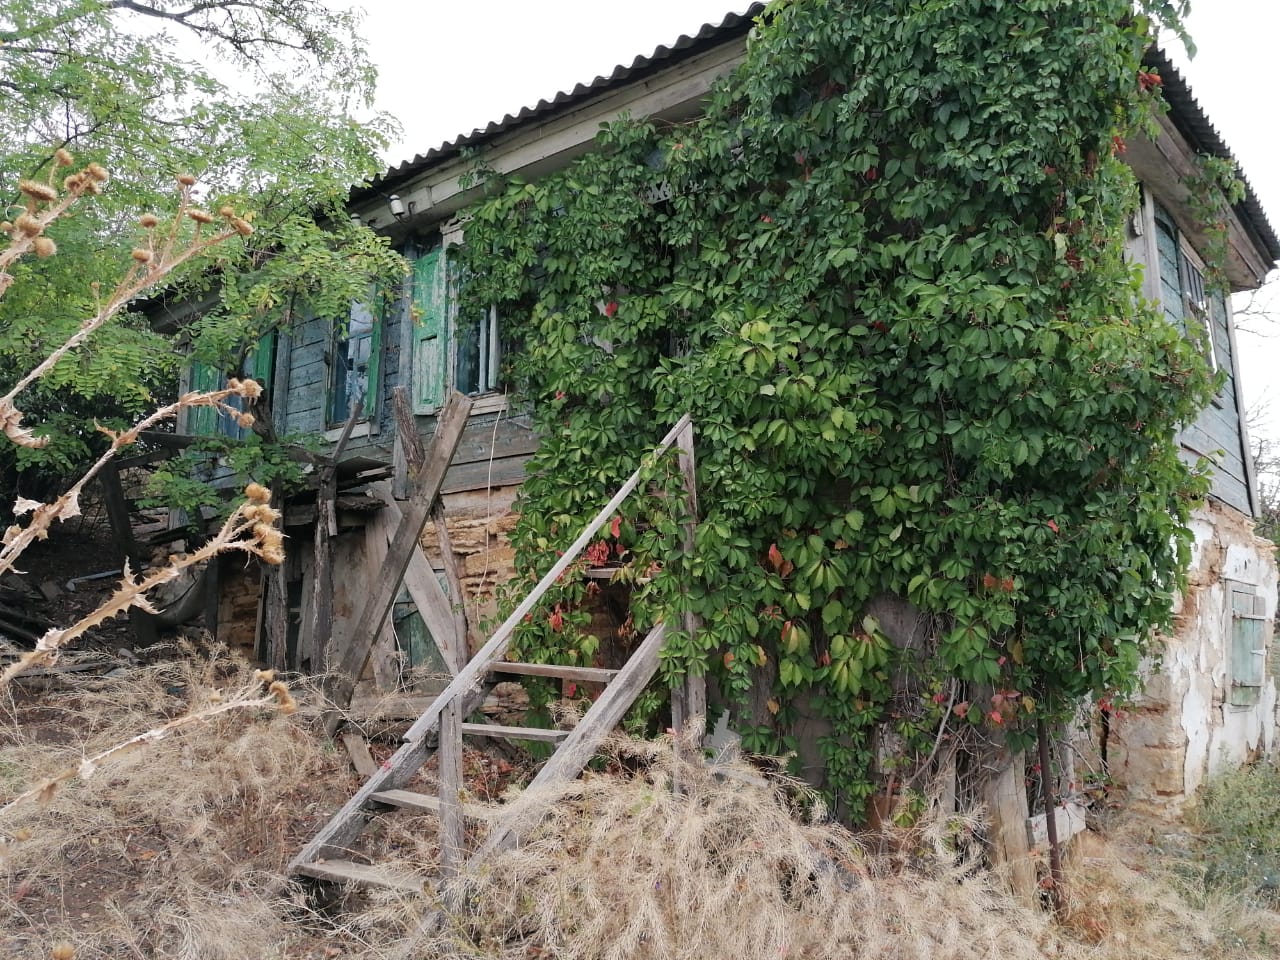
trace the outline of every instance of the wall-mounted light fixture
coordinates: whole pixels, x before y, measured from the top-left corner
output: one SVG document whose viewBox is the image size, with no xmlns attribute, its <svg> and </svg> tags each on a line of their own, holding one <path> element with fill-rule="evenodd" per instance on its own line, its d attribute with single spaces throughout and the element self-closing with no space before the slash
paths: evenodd
<svg viewBox="0 0 1280 960">
<path fill-rule="evenodd" d="M 408 216 L 408 211 L 404 203 L 398 195 L 393 194 L 388 197 L 388 205 L 390 212 L 395 219 L 399 221 L 403 220 Z"/>
</svg>

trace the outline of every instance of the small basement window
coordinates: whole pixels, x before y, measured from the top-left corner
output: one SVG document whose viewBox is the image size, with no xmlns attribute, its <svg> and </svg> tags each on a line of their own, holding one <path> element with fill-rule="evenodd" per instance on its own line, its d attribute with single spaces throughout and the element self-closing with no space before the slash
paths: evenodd
<svg viewBox="0 0 1280 960">
<path fill-rule="evenodd" d="M 1266 677 L 1267 623 L 1264 598 L 1253 587 L 1232 585 L 1230 589 L 1231 613 L 1230 625 L 1231 667 L 1229 703 L 1236 706 L 1251 706 L 1259 703 L 1261 688 Z"/>
</svg>

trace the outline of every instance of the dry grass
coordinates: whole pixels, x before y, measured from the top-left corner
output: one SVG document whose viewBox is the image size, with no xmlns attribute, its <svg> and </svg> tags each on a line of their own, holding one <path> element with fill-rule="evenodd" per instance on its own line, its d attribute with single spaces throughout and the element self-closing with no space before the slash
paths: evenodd
<svg viewBox="0 0 1280 960">
<path fill-rule="evenodd" d="M 550 813 L 524 846 L 496 861 L 466 887 L 466 907 L 449 912 L 442 927 L 427 935 L 418 928 L 422 912 L 415 901 L 383 896 L 349 922 L 367 941 L 366 958 L 443 956 L 577 960 L 732 960 L 743 958 L 938 960 L 1061 958 L 1068 960 L 1121 960 L 1273 957 L 1277 917 L 1251 913 L 1233 902 L 1195 911 L 1170 877 L 1143 875 L 1121 863 L 1138 855 L 1130 849 L 1119 855 L 1094 835 L 1073 869 L 1075 913 L 1066 928 L 1055 927 L 1044 911 L 1012 902 L 976 863 L 971 841 L 978 825 L 969 819 L 933 817 L 912 830 L 880 838 L 859 838 L 834 825 L 796 818 L 798 787 L 781 780 L 763 788 L 679 763 L 670 745 L 618 741 L 609 773 L 593 775 L 555 795 L 527 799 Z M 677 778 L 684 793 L 670 789 Z"/>
<path fill-rule="evenodd" d="M 1071 913 L 1066 930 L 1080 940 L 1096 945 L 1096 956 L 1128 960 L 1250 960 L 1280 956 L 1280 914 L 1252 906 L 1246 898 L 1205 885 L 1202 870 L 1182 858 L 1157 856 L 1143 837 L 1151 834 L 1151 822 L 1123 817 L 1109 826 L 1109 840 L 1091 832 L 1078 836 L 1068 866 L 1071 883 Z"/>
<path fill-rule="evenodd" d="M 550 814 L 520 848 L 494 861 L 465 887 L 463 903 L 427 932 L 422 929 L 427 900 L 382 894 L 354 893 L 321 915 L 303 907 L 280 874 L 289 856 L 355 788 L 344 759 L 314 733 L 304 708 L 302 720 L 268 711 L 214 718 L 64 785 L 46 805 L 14 808 L 0 825 L 0 957 L 47 958 L 56 940 L 71 942 L 78 958 L 181 958 L 185 960 L 346 957 L 361 960 L 450 956 L 491 960 L 737 960 L 741 958 L 999 960 L 1254 960 L 1275 955 L 1280 917 L 1180 887 L 1139 841 L 1116 847 L 1088 834 L 1071 865 L 1073 914 L 1065 927 L 1054 926 L 1043 911 L 1012 903 L 975 863 L 972 820 L 932 818 L 913 831 L 870 840 L 796 814 L 807 805 L 795 784 L 725 779 L 679 761 L 671 743 L 614 742 L 606 768 L 555 793 L 521 800 Z M 0 800 L 17 795 L 52 772 L 238 686 L 251 676 L 250 668 L 222 658 L 186 659 L 112 680 L 78 680 L 73 688 L 0 708 Z M 433 821 L 396 814 L 370 833 L 405 866 L 427 874 L 436 858 Z"/>
<path fill-rule="evenodd" d="M 254 711 L 223 714 L 174 732 L 165 740 L 106 762 L 90 779 L 68 781 L 44 804 L 27 803 L 5 812 L 0 831 L 0 956 L 46 956 L 39 947 L 62 938 L 78 946 L 77 957 L 170 957 L 197 960 L 237 960 L 275 955 L 276 945 L 291 935 L 278 894 L 280 871 L 299 840 L 295 826 L 317 781 L 348 787 L 331 754 L 302 725 L 265 706 Z M 198 660 L 188 657 L 114 679 L 81 680 L 36 704 L 11 701 L 0 713 L 0 796 L 13 796 L 92 755 L 181 714 L 202 709 L 253 683 L 252 669 L 225 658 Z"/>
</svg>

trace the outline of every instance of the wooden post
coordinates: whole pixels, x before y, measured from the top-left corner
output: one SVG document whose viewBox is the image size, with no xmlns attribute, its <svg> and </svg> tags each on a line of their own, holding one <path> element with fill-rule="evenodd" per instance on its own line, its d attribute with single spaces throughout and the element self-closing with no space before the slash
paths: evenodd
<svg viewBox="0 0 1280 960">
<path fill-rule="evenodd" d="M 1025 758 L 1023 753 L 1011 754 L 1002 747 L 991 760 L 998 766 L 996 772 L 983 786 L 983 799 L 987 807 L 989 854 L 994 868 L 1006 878 L 1013 893 L 1027 904 L 1037 903 L 1036 879 L 1026 832 L 1028 809 L 1024 780 Z"/>
<path fill-rule="evenodd" d="M 314 533 L 314 567 L 311 641 L 316 655 L 313 659 L 323 662 L 332 631 L 333 615 L 332 544 L 330 540 L 338 534 L 335 507 L 338 465 L 356 422 L 362 411 L 364 401 L 359 401 L 349 416 L 331 455 L 319 470 Z M 301 667 L 302 653 L 299 649 L 291 667 Z"/>
<path fill-rule="evenodd" d="M 673 726 L 678 737 L 690 733 L 696 746 L 700 747 L 705 733 L 706 703 L 706 686 L 705 675 L 686 672 L 682 684 L 671 692 Z M 678 459 L 684 491 L 684 507 L 687 519 L 683 526 L 683 551 L 686 567 L 691 565 L 694 552 L 698 511 L 693 428 L 690 422 L 677 437 Z M 701 627 L 701 618 L 694 611 L 686 611 L 682 618 L 682 626 L 692 641 Z M 687 581 L 681 587 L 688 602 L 689 587 Z"/>
<path fill-rule="evenodd" d="M 449 589 L 454 630 L 453 637 L 453 646 L 454 663 L 449 666 L 451 671 L 455 676 L 470 658 L 468 638 L 468 626 L 460 574 L 444 514 L 442 503 L 437 503 L 433 514 L 446 582 Z"/>
<path fill-rule="evenodd" d="M 341 722 L 340 710 L 349 705 L 356 681 L 362 673 L 376 638 L 388 616 L 405 573 L 459 442 L 473 401 L 455 392 L 442 409 L 423 472 L 415 481 L 412 495 L 405 507 L 402 520 L 351 635 L 337 673 L 331 684 L 330 696 L 337 709 L 331 709 L 325 717 L 325 729 L 332 736 Z"/>
<path fill-rule="evenodd" d="M 396 438 L 393 443 L 393 467 L 392 494 L 395 499 L 407 499 L 410 489 L 410 480 L 420 472 L 425 456 L 420 436 L 417 431 L 415 419 L 408 401 L 406 389 L 401 385 L 392 390 L 393 410 L 397 428 Z"/>
</svg>

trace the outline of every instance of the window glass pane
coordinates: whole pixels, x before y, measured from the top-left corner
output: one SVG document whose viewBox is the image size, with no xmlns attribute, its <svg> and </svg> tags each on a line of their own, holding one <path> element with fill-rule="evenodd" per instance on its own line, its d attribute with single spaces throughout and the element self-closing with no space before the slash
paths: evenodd
<svg viewBox="0 0 1280 960">
<path fill-rule="evenodd" d="M 370 369 L 374 343 L 375 316 L 369 303 L 357 303 L 352 306 L 344 337 L 341 330 L 335 331 L 329 424 L 342 424 L 348 419 L 358 403 L 365 402 L 366 406 L 371 393 Z"/>
</svg>

